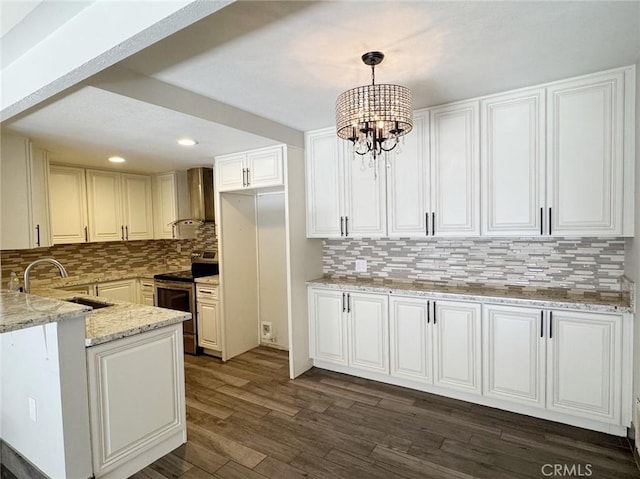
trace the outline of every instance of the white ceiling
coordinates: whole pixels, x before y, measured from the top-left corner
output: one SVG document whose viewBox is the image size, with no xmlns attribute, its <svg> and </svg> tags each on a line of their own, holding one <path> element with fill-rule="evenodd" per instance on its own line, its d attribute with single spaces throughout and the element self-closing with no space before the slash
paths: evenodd
<svg viewBox="0 0 640 479">
<path fill-rule="evenodd" d="M 125 60 L 122 67 L 302 131 L 333 125 L 335 99 L 341 91 L 370 82 L 370 70 L 359 60 L 362 53 L 372 50 L 384 51 L 386 58 L 376 71 L 376 81 L 402 84 L 412 89 L 415 108 L 424 107 L 635 63 L 640 55 L 640 2 L 348 2 L 238 2 Z M 216 123 L 91 87 L 76 90 L 63 98 L 3 125 L 9 130 L 31 136 L 52 152 L 53 160 L 104 165 L 104 157 L 117 153 L 131 158 L 125 168 L 141 171 L 157 171 L 209 163 L 214 155 L 273 144 L 273 140 Z M 190 150 L 176 147 L 175 139 L 181 135 L 196 137 L 201 143 Z"/>
</svg>

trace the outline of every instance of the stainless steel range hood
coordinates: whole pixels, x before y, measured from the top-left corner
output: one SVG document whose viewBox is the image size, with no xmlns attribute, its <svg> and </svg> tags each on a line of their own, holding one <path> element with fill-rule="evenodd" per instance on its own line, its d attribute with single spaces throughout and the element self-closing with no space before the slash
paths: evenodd
<svg viewBox="0 0 640 479">
<path fill-rule="evenodd" d="M 190 202 L 190 214 L 188 218 L 180 219 L 174 222 L 175 225 L 182 226 L 198 225 L 207 222 L 214 222 L 214 203 L 213 180 L 213 169 L 205 167 L 187 169 L 187 178 Z"/>
</svg>

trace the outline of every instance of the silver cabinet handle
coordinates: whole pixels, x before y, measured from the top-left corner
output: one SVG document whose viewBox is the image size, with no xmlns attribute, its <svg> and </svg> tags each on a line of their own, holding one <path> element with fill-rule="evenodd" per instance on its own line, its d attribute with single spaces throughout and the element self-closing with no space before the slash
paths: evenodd
<svg viewBox="0 0 640 479">
<path fill-rule="evenodd" d="M 128 226 L 125 226 L 125 239 L 128 240 Z"/>
<path fill-rule="evenodd" d="M 340 226 L 341 236 L 344 236 L 344 217 L 340 217 Z"/>
<path fill-rule="evenodd" d="M 40 233 L 40 224 L 36 225 L 36 237 L 37 235 L 36 243 L 37 247 L 39 247 L 41 246 Z"/>
<path fill-rule="evenodd" d="M 124 231 L 124 225 L 121 225 L 121 237 L 123 241 L 125 240 Z"/>
<path fill-rule="evenodd" d="M 345 216 L 345 236 L 346 238 L 349 234 L 348 227 L 348 216 Z"/>
<path fill-rule="evenodd" d="M 343 314 L 346 310 L 345 299 L 345 293 L 342 293 L 342 308 Z"/>
<path fill-rule="evenodd" d="M 246 169 L 244 168 L 242 168 L 242 175 L 243 187 L 246 187 L 246 179 L 245 181 Z"/>
<path fill-rule="evenodd" d="M 250 186 L 250 169 L 248 168 L 246 169 L 247 175 L 247 181 L 246 185 L 247 187 Z"/>
<path fill-rule="evenodd" d="M 350 293 L 347 293 L 347 313 L 350 313 L 351 311 L 351 306 Z"/>
<path fill-rule="evenodd" d="M 548 227 L 549 235 L 553 234 L 552 233 L 552 209 L 550 206 L 549 211 L 549 225 Z"/>
<path fill-rule="evenodd" d="M 175 231 L 175 225 L 176 224 L 172 225 L 172 237 L 174 240 L 176 236 Z"/>
<path fill-rule="evenodd" d="M 86 225 L 84 228 L 85 242 L 88 242 L 88 228 Z"/>
</svg>

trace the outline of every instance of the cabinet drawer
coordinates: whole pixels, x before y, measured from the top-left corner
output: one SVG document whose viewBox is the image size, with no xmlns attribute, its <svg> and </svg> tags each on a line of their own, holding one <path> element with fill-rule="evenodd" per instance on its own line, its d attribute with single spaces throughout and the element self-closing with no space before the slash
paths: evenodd
<svg viewBox="0 0 640 479">
<path fill-rule="evenodd" d="M 200 301 L 209 299 L 216 300 L 218 299 L 218 286 L 203 286 L 197 285 L 196 289 L 197 295 L 197 300 Z"/>
</svg>

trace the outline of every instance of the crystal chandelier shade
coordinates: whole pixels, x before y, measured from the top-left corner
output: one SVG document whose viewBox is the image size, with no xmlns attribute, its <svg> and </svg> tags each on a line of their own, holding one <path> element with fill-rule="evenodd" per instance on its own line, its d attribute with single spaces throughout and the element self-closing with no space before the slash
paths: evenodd
<svg viewBox="0 0 640 479">
<path fill-rule="evenodd" d="M 385 56 L 379 52 L 369 52 L 362 56 L 363 63 L 372 66 L 372 84 L 353 88 L 341 94 L 338 98 L 336 104 L 336 121 L 337 135 L 341 138 L 351 142 L 354 154 L 363 155 L 370 154 L 375 164 L 381 154 L 392 150 L 397 146 L 400 138 L 411 131 L 413 119 L 412 97 L 409 89 L 402 86 L 390 84 L 375 84 L 375 65 L 379 64 Z"/>
</svg>

